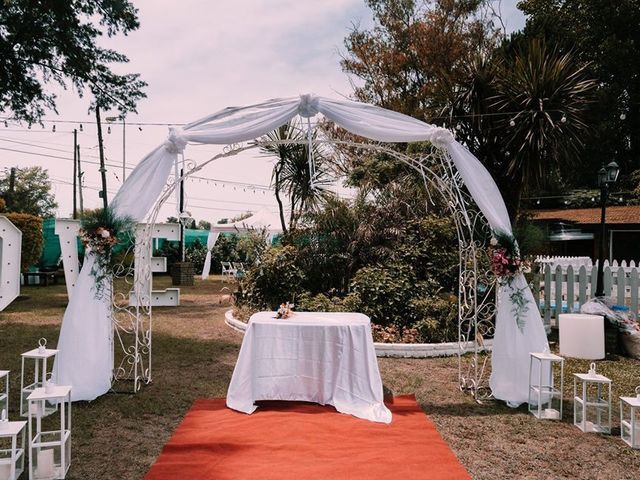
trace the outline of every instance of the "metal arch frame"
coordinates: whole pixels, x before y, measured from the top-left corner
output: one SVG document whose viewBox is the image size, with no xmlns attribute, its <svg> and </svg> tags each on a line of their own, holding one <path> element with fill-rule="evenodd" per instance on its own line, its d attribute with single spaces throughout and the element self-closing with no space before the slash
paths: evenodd
<svg viewBox="0 0 640 480">
<path fill-rule="evenodd" d="M 495 334 L 496 278 L 489 270 L 486 243 L 490 237 L 490 226 L 464 187 L 463 181 L 446 151 L 437 149 L 432 153 L 415 157 L 396 151 L 380 143 L 365 143 L 315 138 L 314 142 L 384 153 L 405 164 L 421 174 L 427 193 L 431 195 L 429 187 L 440 193 L 455 223 L 458 239 L 459 261 L 458 312 L 458 377 L 460 389 L 472 395 L 476 401 L 481 402 L 491 397 L 488 379 L 490 359 L 484 342 Z M 181 177 L 170 176 L 163 191 L 138 232 L 135 244 L 125 256 L 126 260 L 114 271 L 113 319 L 117 357 L 114 363 L 114 381 L 133 380 L 134 392 L 152 381 L 151 369 L 152 347 L 152 311 L 150 299 L 141 293 L 150 291 L 151 273 L 150 254 L 153 228 L 161 208 L 182 181 L 197 173 L 211 162 L 264 146 L 307 143 L 298 140 L 264 141 L 257 140 L 247 144 L 226 145 L 222 152 L 199 164 L 183 159 L 183 173 Z M 138 299 L 135 306 L 129 306 L 128 297 L 132 290 Z M 134 266 L 132 256 L 136 251 L 143 264 Z M 116 287 L 126 287 L 126 292 L 116 292 Z"/>
</svg>

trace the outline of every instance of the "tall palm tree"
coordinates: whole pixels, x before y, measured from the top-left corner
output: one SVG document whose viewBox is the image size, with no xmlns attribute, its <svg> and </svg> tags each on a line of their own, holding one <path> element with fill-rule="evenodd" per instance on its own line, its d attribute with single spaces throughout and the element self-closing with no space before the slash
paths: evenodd
<svg viewBox="0 0 640 480">
<path fill-rule="evenodd" d="M 555 49 L 548 48 L 542 40 L 534 38 L 516 50 L 513 60 L 504 70 L 497 83 L 497 93 L 493 100 L 493 109 L 505 113 L 500 118 L 499 126 L 506 151 L 510 152 L 506 160 L 506 175 L 521 186 L 520 192 L 531 187 L 545 187 L 551 176 L 570 167 L 576 169 L 584 145 L 583 138 L 589 129 L 586 119 L 596 82 L 586 76 L 586 65 L 582 64 L 570 53 L 561 54 Z M 516 210 L 519 205 L 521 194 L 517 199 Z"/>
<path fill-rule="evenodd" d="M 262 143 L 260 150 L 263 154 L 277 158 L 272 175 L 272 182 L 274 186 L 276 199 L 278 203 L 281 225 L 284 232 L 291 228 L 295 228 L 304 211 L 316 209 L 330 193 L 328 187 L 332 181 L 325 152 L 317 143 L 312 142 L 312 154 L 314 159 L 315 171 L 312 176 L 309 163 L 309 149 L 307 132 L 294 122 L 289 122 L 259 139 L 258 143 Z M 288 226 L 285 220 L 284 203 L 281 195 L 283 192 L 288 196 L 290 209 Z M 316 138 L 314 133 L 312 140 Z"/>
</svg>

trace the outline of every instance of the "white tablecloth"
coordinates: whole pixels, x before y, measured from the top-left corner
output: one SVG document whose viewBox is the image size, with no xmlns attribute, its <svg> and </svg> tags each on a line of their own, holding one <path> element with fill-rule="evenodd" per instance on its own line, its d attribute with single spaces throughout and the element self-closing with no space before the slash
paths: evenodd
<svg viewBox="0 0 640 480">
<path fill-rule="evenodd" d="M 275 319 L 275 312 L 258 312 L 250 318 L 227 394 L 227 407 L 250 414 L 258 408 L 253 404 L 257 400 L 286 400 L 307 401 L 333 405 L 338 411 L 376 422 L 391 423 L 391 413 L 383 403 L 383 390 L 372 338 L 369 317 L 358 313 L 332 313 L 296 312 L 286 319 Z"/>
</svg>

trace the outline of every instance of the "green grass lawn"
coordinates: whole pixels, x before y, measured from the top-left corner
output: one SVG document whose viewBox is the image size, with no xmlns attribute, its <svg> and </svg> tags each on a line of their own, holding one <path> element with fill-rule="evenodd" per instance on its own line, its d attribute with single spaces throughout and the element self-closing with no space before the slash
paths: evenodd
<svg viewBox="0 0 640 480">
<path fill-rule="evenodd" d="M 538 421 L 528 414 L 525 407 L 511 410 L 498 401 L 480 405 L 457 389 L 457 359 L 378 359 L 385 387 L 395 394 L 413 393 L 472 476 L 479 479 L 523 478 L 585 478 L 636 479 L 640 470 L 640 452 L 629 449 L 619 438 L 618 395 L 631 393 L 640 382 L 640 361 L 618 357 L 598 362 L 598 370 L 614 380 L 614 435 L 584 434 L 572 425 L 572 372 L 587 371 L 589 362 L 568 360 L 565 369 L 565 414 L 562 422 Z M 225 397 L 242 337 L 224 324 L 223 313 L 228 307 L 220 281 L 199 282 L 193 287 L 182 287 L 180 308 L 154 308 L 153 343 L 153 382 L 136 394 L 110 393 L 92 402 L 77 402 L 73 406 L 72 463 L 68 479 L 141 479 L 196 398 Z M 44 287 L 23 287 L 23 296 L 0 314 L 0 369 L 11 369 L 11 419 L 17 419 L 20 381 L 20 354 L 35 347 L 39 337 L 47 337 L 50 346 L 55 346 L 66 301 L 65 285 Z M 169 279 L 161 276 L 155 286 L 168 285 Z M 384 462 L 385 452 L 380 452 L 380 461 Z"/>
</svg>

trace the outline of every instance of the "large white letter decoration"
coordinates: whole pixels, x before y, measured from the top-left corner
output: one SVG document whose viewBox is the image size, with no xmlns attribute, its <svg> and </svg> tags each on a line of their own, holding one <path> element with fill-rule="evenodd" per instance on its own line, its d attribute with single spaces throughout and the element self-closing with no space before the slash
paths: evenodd
<svg viewBox="0 0 640 480">
<path fill-rule="evenodd" d="M 22 232 L 11 222 L 5 216 L 0 216 L 0 311 L 4 310 L 20 293 L 20 274 L 21 254 Z"/>
<path fill-rule="evenodd" d="M 137 225 L 136 231 L 135 266 L 135 276 L 136 280 L 134 284 L 139 285 L 137 278 L 144 278 L 147 274 L 149 278 L 142 283 L 144 287 L 140 294 L 140 298 L 149 298 L 150 306 L 179 306 L 180 302 L 180 288 L 170 288 L 163 290 L 152 290 L 152 273 L 164 273 L 167 269 L 167 259 L 163 257 L 152 257 L 152 251 L 151 244 L 145 247 L 144 242 L 149 240 L 145 238 L 145 230 L 148 226 L 142 223 Z M 169 241 L 180 241 L 180 225 L 173 223 L 160 223 L 154 225 L 151 234 L 151 239 L 159 238 L 163 238 Z M 135 306 L 139 303 L 137 301 L 136 290 L 130 292 L 129 302 L 131 306 Z M 143 270 L 145 265 L 150 265 L 151 270 L 148 273 Z M 147 255 L 152 258 L 149 263 Z M 142 304 L 148 303 L 143 300 Z"/>
<path fill-rule="evenodd" d="M 65 275 L 65 281 L 69 299 L 71 299 L 73 289 L 76 283 L 80 269 L 79 264 L 77 239 L 80 228 L 80 221 L 73 219 L 56 219 L 55 228 L 55 232 L 59 237 L 59 239 Z"/>
</svg>

